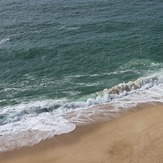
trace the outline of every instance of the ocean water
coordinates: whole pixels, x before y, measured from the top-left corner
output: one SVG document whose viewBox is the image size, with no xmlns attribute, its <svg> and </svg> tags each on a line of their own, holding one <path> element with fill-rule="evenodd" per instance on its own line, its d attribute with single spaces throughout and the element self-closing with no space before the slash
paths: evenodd
<svg viewBox="0 0 163 163">
<path fill-rule="evenodd" d="M 113 112 L 119 112 L 122 108 L 127 109 L 140 103 L 149 102 L 163 102 L 163 11 L 163 4 L 162 0 L 135 0 L 131 1 L 127 0 L 68 0 L 34 0 L 30 1 L 20 0 L 1 0 L 0 3 L 0 132 L 1 138 L 4 137 L 24 133 L 31 131 L 38 131 L 45 132 L 44 137 L 34 138 L 21 144 L 12 145 L 21 146 L 35 143 L 50 136 L 65 133 L 71 131 L 75 128 L 75 122 L 82 122 L 78 114 L 90 107 L 106 104 L 112 105 Z M 66 118 L 66 115 L 72 111 L 76 113 L 76 117 Z M 5 150 L 9 148 L 6 143 L 0 150 Z"/>
</svg>

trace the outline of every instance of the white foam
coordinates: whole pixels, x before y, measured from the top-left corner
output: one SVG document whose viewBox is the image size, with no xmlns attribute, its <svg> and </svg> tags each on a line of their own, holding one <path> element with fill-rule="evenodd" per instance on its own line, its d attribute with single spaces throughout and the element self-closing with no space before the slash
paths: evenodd
<svg viewBox="0 0 163 163">
<path fill-rule="evenodd" d="M 78 75 L 80 74 L 76 75 L 71 75 L 67 77 L 70 78 L 75 78 L 90 77 L 100 77 L 114 75 L 125 74 L 123 73 L 133 72 L 137 74 L 139 74 L 137 70 L 133 70 L 129 69 L 125 70 L 120 70 L 118 69 L 112 72 L 96 74 L 90 74 Z"/>
<path fill-rule="evenodd" d="M 78 112 L 74 112 L 72 116 L 68 117 L 70 122 L 75 123 L 86 123 L 90 122 L 95 121 L 99 114 L 100 115 L 107 115 L 107 118 L 114 118 L 120 116 L 123 111 L 133 108 L 139 104 L 146 103 L 153 103 L 158 102 L 163 103 L 163 78 L 162 74 L 158 73 L 154 75 L 149 77 L 141 78 L 135 81 L 127 83 L 123 83 L 116 86 L 110 89 L 105 89 L 104 91 L 98 92 L 94 95 L 96 97 L 87 99 L 87 106 L 93 106 L 107 104 L 108 108 L 106 106 L 104 110 L 102 106 L 88 109 L 79 109 Z"/>
<path fill-rule="evenodd" d="M 5 138 L 6 137 L 10 137 L 4 142 L 6 143 L 2 142 L 4 146 L 1 146 L 0 150 L 4 151 L 12 148 L 30 145 L 32 145 L 39 142 L 44 139 L 52 137 L 55 135 L 58 135 L 69 132 L 75 129 L 75 125 L 71 123 L 63 117 L 67 112 L 67 110 L 63 108 L 55 109 L 51 111 L 47 112 L 40 112 L 40 110 L 45 108 L 49 109 L 52 107 L 56 107 L 62 106 L 65 101 L 67 100 L 47 100 L 43 101 L 35 101 L 27 103 L 24 103 L 17 105 L 5 107 L 3 108 L 1 113 L 0 116 L 3 115 L 7 116 L 6 121 L 5 123 L 5 120 L 1 126 L 0 124 L 0 131 L 1 139 Z M 33 135 L 31 135 L 30 139 L 24 139 L 25 136 L 21 138 L 24 140 L 17 140 L 17 137 L 14 135 L 19 135 L 25 133 L 26 133 L 26 137 L 28 137 L 28 131 L 40 131 L 38 132 L 37 132 Z M 39 132 L 45 133 L 43 135 L 39 135 Z"/>
<path fill-rule="evenodd" d="M 79 29 L 81 27 L 77 27 L 65 26 L 61 26 L 57 28 L 60 30 L 71 31 Z"/>
<path fill-rule="evenodd" d="M 119 116 L 121 112 L 137 105 L 137 104 L 151 102 L 163 102 L 163 77 L 162 73 L 159 73 L 149 77 L 141 78 L 133 82 L 123 83 L 113 87 L 94 94 L 84 102 L 68 102 L 66 99 L 56 100 L 32 101 L 27 103 L 22 103 L 18 105 L 2 107 L 1 111 L 0 116 L 7 116 L 6 120 L 0 123 L 3 123 L 0 126 L 0 132 L 2 136 L 19 134 L 20 133 L 30 131 L 30 130 L 46 132 L 48 136 L 58 135 L 60 134 L 69 132 L 75 129 L 74 123 L 85 123 L 95 121 L 94 116 L 98 114 L 108 115 L 112 118 Z M 109 104 L 110 107 L 104 111 L 99 109 L 94 110 L 93 106 L 102 105 L 104 104 Z M 65 119 L 66 114 L 72 111 L 75 113 L 74 116 Z M 27 139 L 26 142 L 23 142 L 23 145 L 29 145 L 29 141 Z M 31 142 L 33 143 L 37 140 L 31 138 Z M 92 107 L 92 110 L 86 109 Z M 84 111 L 86 114 L 82 115 Z M 38 140 L 42 140 L 39 137 Z"/>
<path fill-rule="evenodd" d="M 0 45 L 10 40 L 9 38 L 5 38 L 1 40 L 0 41 Z"/>
<path fill-rule="evenodd" d="M 44 113 L 43 113 L 38 116 L 34 116 L 28 115 L 23 116 L 23 118 L 19 121 L 14 122 L 5 124 L 5 125 L 0 126 L 0 132 L 2 136 L 13 134 L 17 134 L 21 132 L 24 132 L 29 130 L 33 130 L 46 131 L 44 132 L 50 131 L 54 135 L 58 135 L 64 133 L 70 132 L 70 131 L 74 130 L 75 126 L 75 125 L 70 123 L 65 119 L 61 116 L 57 116 L 56 114 Z"/>
<path fill-rule="evenodd" d="M 45 100 L 35 101 L 23 102 L 19 104 L 16 105 L 3 107 L 1 110 L 1 113 L 6 114 L 15 114 L 21 111 L 25 110 L 31 112 L 29 111 L 35 108 L 48 108 L 55 105 L 56 104 L 57 104 L 61 105 L 67 101 L 66 99 L 61 99 L 59 100 Z"/>
</svg>

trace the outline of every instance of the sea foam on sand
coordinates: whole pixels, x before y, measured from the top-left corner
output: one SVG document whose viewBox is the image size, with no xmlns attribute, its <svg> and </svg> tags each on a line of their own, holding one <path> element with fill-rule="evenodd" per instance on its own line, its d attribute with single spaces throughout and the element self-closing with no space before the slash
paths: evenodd
<svg viewBox="0 0 163 163">
<path fill-rule="evenodd" d="M 40 102 L 35 102 L 27 104 L 20 104 L 16 106 L 12 106 L 4 108 L 1 114 L 10 115 L 4 124 L 1 124 L 0 129 L 1 136 L 0 139 L 4 143 L 0 145 L 2 151 L 10 150 L 16 148 L 24 146 L 29 146 L 39 142 L 42 140 L 53 137 L 54 135 L 58 135 L 69 132 L 75 129 L 76 125 L 80 125 L 94 122 L 104 120 L 110 120 L 119 117 L 138 105 L 138 104 L 149 103 L 163 103 L 163 83 L 162 76 L 156 75 L 150 77 L 140 78 L 135 81 L 127 83 L 123 83 L 92 95 L 86 102 L 75 102 L 67 103 L 62 101 Z M 28 136 L 31 139 L 27 139 Z"/>
<path fill-rule="evenodd" d="M 10 152 L 0 153 L 0 162 L 11 163 L 34 163 L 38 162 L 45 163 L 49 162 L 62 163 L 101 163 L 99 162 L 108 163 L 128 163 L 132 162 L 143 163 L 161 163 L 163 159 L 163 121 L 162 117 L 163 113 L 163 105 L 140 105 L 135 112 L 130 113 L 123 116 L 110 122 L 96 123 L 89 125 L 80 126 L 76 128 L 73 132 L 66 134 L 56 136 L 52 139 L 44 141 L 36 145 L 22 149 L 16 150 Z"/>
</svg>

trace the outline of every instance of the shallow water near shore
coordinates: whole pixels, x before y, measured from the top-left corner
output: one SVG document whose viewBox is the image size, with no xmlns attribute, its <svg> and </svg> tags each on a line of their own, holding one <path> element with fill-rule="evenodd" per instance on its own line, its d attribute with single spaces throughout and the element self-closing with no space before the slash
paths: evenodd
<svg viewBox="0 0 163 163">
<path fill-rule="evenodd" d="M 137 0 L 131 1 L 109 1 L 104 0 L 98 1 L 90 0 L 50 1 L 44 0 L 38 1 L 34 0 L 29 2 L 17 0 L 11 1 L 0 0 L 0 67 L 0 135 L 3 137 L 31 131 L 38 131 L 46 133 L 45 136 L 34 138 L 32 143 L 35 143 L 51 135 L 56 135 L 72 131 L 75 127 L 75 123 L 83 123 L 93 121 L 90 117 L 94 114 L 95 111 L 89 112 L 86 119 L 80 119 L 83 110 L 105 104 L 111 105 L 107 113 L 111 115 L 135 106 L 140 103 L 159 102 L 163 102 L 163 36 L 163 4 L 161 0 L 153 1 L 141 1 Z M 66 118 L 67 114 L 75 111 L 76 113 L 70 119 Z M 22 145 L 28 145 L 28 142 Z"/>
</svg>

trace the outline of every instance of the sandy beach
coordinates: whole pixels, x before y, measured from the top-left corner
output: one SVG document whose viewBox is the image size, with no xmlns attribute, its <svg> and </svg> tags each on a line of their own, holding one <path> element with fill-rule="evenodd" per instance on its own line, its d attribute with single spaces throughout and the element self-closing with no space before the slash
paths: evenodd
<svg viewBox="0 0 163 163">
<path fill-rule="evenodd" d="M 132 163 L 163 163 L 163 117 L 162 119 L 163 111 L 163 105 L 159 104 L 160 105 L 152 105 L 142 106 L 138 109 L 112 121 L 96 123 L 82 126 L 78 126 L 73 132 L 66 134 L 61 135 L 45 141 L 31 147 L 23 148 L 8 152 L 0 153 L 0 163 Z"/>
</svg>

